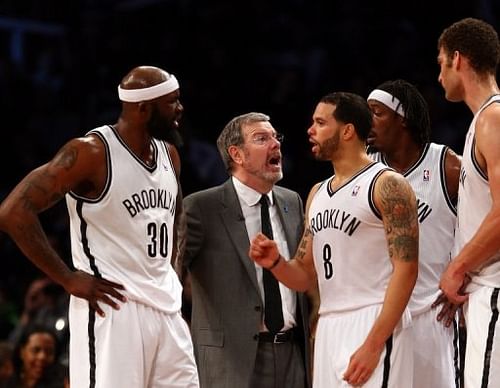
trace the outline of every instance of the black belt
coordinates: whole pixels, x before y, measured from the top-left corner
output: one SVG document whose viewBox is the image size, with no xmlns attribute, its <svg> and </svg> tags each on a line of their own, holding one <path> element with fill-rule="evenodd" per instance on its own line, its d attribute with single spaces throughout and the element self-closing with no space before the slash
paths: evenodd
<svg viewBox="0 0 500 388">
<path fill-rule="evenodd" d="M 294 337 L 294 329 L 290 329 L 288 330 L 283 332 L 279 332 L 275 334 L 273 334 L 269 332 L 260 332 L 259 335 L 259 340 L 265 342 L 269 342 L 277 344 L 288 342 L 292 341 Z"/>
</svg>

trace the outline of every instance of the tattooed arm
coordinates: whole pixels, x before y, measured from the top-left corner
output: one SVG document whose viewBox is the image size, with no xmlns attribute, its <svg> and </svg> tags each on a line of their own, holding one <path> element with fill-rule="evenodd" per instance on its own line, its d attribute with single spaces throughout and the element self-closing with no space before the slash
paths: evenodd
<svg viewBox="0 0 500 388">
<path fill-rule="evenodd" d="M 414 287 L 417 278 L 418 268 L 418 227 L 416 201 L 415 195 L 409 183 L 400 175 L 391 171 L 387 171 L 380 176 L 375 185 L 374 198 L 375 204 L 382 217 L 388 246 L 388 255 L 394 268 L 386 291 L 382 309 L 363 344 L 352 356 L 344 377 L 350 384 L 356 385 L 365 382 L 370 377 L 378 362 L 386 341 L 391 335 L 402 316 Z"/>
<path fill-rule="evenodd" d="M 302 292 L 313 290 L 317 279 L 313 261 L 312 248 L 312 236 L 308 222 L 308 213 L 311 200 L 320 185 L 315 185 L 308 196 L 304 221 L 305 225 L 303 235 L 293 259 L 287 261 L 280 255 L 275 241 L 269 239 L 260 232 L 252 241 L 249 251 L 249 256 L 262 267 L 270 269 L 275 277 L 289 288 Z"/>
<path fill-rule="evenodd" d="M 87 299 L 91 305 L 99 314 L 103 315 L 103 311 L 99 307 L 96 301 L 100 300 L 118 309 L 118 305 L 107 295 L 112 296 L 120 300 L 124 300 L 122 295 L 116 289 L 123 289 L 121 285 L 102 279 L 98 279 L 85 273 L 78 271 L 73 272 L 58 255 L 50 244 L 39 220 L 39 213 L 51 207 L 61 200 L 68 191 L 72 190 L 88 197 L 96 197 L 102 189 L 106 176 L 106 167 L 104 147 L 100 140 L 93 136 L 83 138 L 73 139 L 60 149 L 52 160 L 30 172 L 14 189 L 3 202 L 0 206 L 0 230 L 7 232 L 25 255 L 39 268 L 55 281 L 60 284 L 71 294 Z"/>
</svg>

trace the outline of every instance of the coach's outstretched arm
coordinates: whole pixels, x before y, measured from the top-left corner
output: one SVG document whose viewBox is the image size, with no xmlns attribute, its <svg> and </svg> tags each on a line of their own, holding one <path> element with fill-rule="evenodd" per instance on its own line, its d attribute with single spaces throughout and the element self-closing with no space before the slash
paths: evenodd
<svg viewBox="0 0 500 388">
<path fill-rule="evenodd" d="M 71 140 L 61 148 L 52 160 L 30 172 L 12 191 L 0 206 L 0 229 L 8 233 L 22 251 L 35 265 L 63 287 L 69 293 L 88 300 L 91 307 L 103 317 L 104 313 L 98 305 L 98 301 L 104 302 L 118 310 L 119 306 L 110 296 L 122 301 L 126 298 L 116 290 L 124 288 L 123 286 L 104 279 L 98 278 L 81 271 L 72 271 L 59 256 L 49 243 L 47 236 L 40 223 L 39 213 L 53 206 L 64 197 L 67 192 L 74 191 L 91 197 L 100 194 L 100 190 L 104 187 L 106 159 L 103 143 L 94 136 L 84 137 Z"/>
<path fill-rule="evenodd" d="M 281 255 L 275 242 L 267 238 L 264 234 L 260 233 L 252 240 L 249 251 L 249 255 L 256 263 L 272 272 L 276 279 L 290 288 L 300 292 L 305 292 L 309 290 L 313 290 L 317 281 L 317 277 L 314 265 L 312 250 L 312 234 L 309 227 L 308 216 L 311 201 L 319 186 L 317 183 L 311 190 L 307 199 L 304 223 L 304 231 L 298 247 L 292 260 L 286 261 Z"/>
</svg>

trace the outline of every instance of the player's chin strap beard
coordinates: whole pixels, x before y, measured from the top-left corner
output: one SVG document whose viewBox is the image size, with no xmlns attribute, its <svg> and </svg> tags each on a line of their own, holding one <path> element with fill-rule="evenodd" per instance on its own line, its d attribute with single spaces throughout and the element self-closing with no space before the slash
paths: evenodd
<svg viewBox="0 0 500 388">
<path fill-rule="evenodd" d="M 184 142 L 180 133 L 177 129 L 171 129 L 168 133 L 166 137 L 166 141 L 171 144 L 172 144 L 177 148 L 181 148 L 184 144 Z"/>
</svg>

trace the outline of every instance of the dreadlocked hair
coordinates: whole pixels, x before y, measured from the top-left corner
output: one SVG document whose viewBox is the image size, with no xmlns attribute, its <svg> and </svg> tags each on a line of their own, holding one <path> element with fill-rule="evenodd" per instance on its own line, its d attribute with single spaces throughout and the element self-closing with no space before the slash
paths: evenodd
<svg viewBox="0 0 500 388">
<path fill-rule="evenodd" d="M 386 81 L 376 88 L 385 91 L 398 99 L 405 113 L 405 121 L 412 138 L 417 144 L 422 145 L 430 142 L 430 135 L 431 131 L 430 124 L 430 117 L 427 103 L 422 95 L 415 86 L 404 80 L 399 79 L 391 81 Z"/>
</svg>

